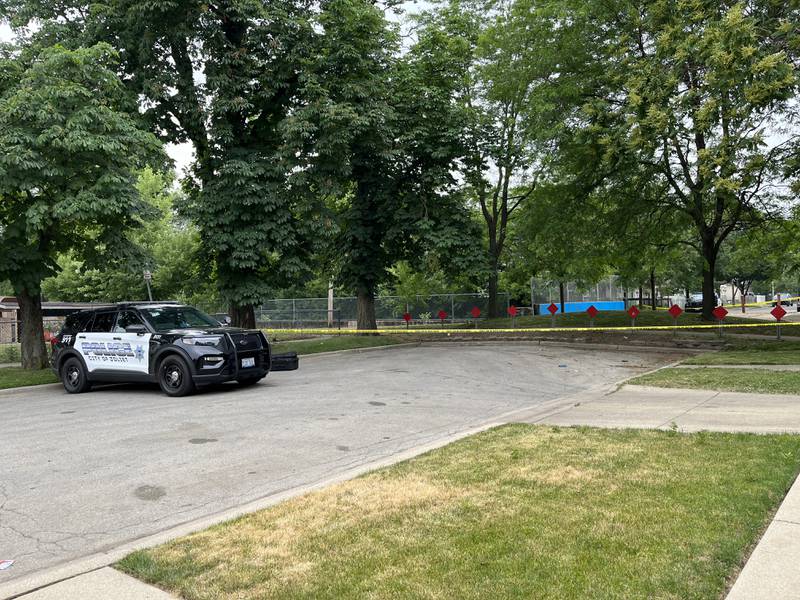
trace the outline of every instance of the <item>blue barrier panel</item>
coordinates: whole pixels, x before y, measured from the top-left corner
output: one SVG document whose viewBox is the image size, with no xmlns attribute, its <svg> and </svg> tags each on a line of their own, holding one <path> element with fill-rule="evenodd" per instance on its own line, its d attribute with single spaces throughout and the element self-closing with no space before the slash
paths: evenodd
<svg viewBox="0 0 800 600">
<path fill-rule="evenodd" d="M 575 313 L 584 312 L 593 304 L 598 311 L 625 311 L 624 301 L 598 301 L 596 302 L 569 302 L 565 303 L 565 313 Z M 539 314 L 546 315 L 550 314 L 547 308 L 550 304 L 539 304 Z M 560 304 L 557 302 L 553 302 L 559 309 L 556 314 L 560 314 Z"/>
</svg>

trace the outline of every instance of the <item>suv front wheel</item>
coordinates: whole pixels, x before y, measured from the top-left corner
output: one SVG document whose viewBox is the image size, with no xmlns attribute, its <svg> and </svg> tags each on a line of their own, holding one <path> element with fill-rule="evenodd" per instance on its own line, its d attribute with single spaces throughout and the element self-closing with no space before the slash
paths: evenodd
<svg viewBox="0 0 800 600">
<path fill-rule="evenodd" d="M 182 358 L 173 355 L 167 357 L 160 362 L 158 370 L 158 382 L 163 392 L 168 395 L 174 397 L 185 396 L 194 392 L 195 388 L 188 365 Z"/>
<path fill-rule="evenodd" d="M 70 357 L 62 364 L 60 372 L 60 377 L 66 391 L 71 394 L 83 393 L 89 390 L 91 386 L 85 369 L 81 361 L 74 357 Z"/>
</svg>

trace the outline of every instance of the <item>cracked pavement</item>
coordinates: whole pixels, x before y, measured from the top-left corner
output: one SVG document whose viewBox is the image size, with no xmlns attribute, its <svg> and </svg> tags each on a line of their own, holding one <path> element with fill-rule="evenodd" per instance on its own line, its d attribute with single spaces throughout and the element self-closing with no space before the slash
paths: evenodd
<svg viewBox="0 0 800 600">
<path fill-rule="evenodd" d="M 322 480 L 335 474 L 486 423 L 499 415 L 614 382 L 672 361 L 677 357 L 661 353 L 606 351 L 526 344 L 488 345 L 442 344 L 301 358 L 300 371 L 272 374 L 259 385 L 241 390 L 232 384 L 186 398 L 167 398 L 155 386 L 109 386 L 81 395 L 67 395 L 62 388 L 50 386 L 0 395 L 0 559 L 15 559 L 14 567 L 0 572 L 0 584 L 261 498 Z"/>
</svg>

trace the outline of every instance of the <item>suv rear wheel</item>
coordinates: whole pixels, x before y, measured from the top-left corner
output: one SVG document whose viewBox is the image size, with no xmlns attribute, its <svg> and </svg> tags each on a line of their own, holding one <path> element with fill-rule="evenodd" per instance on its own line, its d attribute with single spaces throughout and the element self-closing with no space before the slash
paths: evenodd
<svg viewBox="0 0 800 600">
<path fill-rule="evenodd" d="M 60 377 L 66 391 L 72 394 L 83 393 L 89 390 L 91 386 L 88 380 L 86 371 L 81 361 L 74 357 L 69 357 L 62 365 L 60 371 Z"/>
<path fill-rule="evenodd" d="M 188 365 L 182 358 L 174 355 L 164 358 L 160 363 L 158 369 L 158 382 L 163 392 L 168 395 L 174 397 L 186 396 L 194 392 L 195 388 Z"/>
</svg>

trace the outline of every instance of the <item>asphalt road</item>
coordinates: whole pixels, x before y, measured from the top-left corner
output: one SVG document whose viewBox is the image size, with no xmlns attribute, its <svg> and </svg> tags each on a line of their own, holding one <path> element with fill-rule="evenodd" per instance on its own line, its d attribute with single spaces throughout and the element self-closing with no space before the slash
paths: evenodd
<svg viewBox="0 0 800 600">
<path fill-rule="evenodd" d="M 475 427 L 509 411 L 525 408 L 598 385 L 611 383 L 666 361 L 670 357 L 654 353 L 592 351 L 529 345 L 396 347 L 385 350 L 302 358 L 300 371 L 273 374 L 254 388 L 238 389 L 235 384 L 184 399 L 170 399 L 151 387 L 108 387 L 72 397 L 54 386 L 0 395 L 0 559 L 15 559 L 14 567 L 0 572 L 0 586 L 17 578 L 284 490 L 319 481 L 357 466 Z"/>
</svg>

